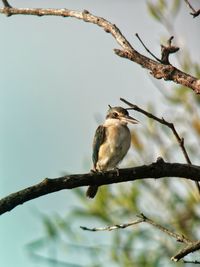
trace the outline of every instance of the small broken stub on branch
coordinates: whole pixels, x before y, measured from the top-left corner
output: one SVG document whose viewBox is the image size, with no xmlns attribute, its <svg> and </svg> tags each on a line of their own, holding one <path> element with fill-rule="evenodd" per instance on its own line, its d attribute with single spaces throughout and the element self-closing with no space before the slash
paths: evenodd
<svg viewBox="0 0 200 267">
<path fill-rule="evenodd" d="M 174 37 L 172 36 L 171 36 L 168 41 L 167 44 L 167 46 L 161 45 L 161 63 L 164 64 L 170 64 L 169 59 L 169 55 L 173 53 L 176 53 L 179 49 L 180 48 L 176 46 L 172 46 L 172 44 L 171 44 Z"/>
</svg>

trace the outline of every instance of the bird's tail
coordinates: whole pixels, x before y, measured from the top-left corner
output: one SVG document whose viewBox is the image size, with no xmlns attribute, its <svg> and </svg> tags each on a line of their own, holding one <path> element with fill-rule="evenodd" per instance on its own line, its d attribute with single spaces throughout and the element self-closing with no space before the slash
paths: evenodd
<svg viewBox="0 0 200 267">
<path fill-rule="evenodd" d="M 89 186 L 86 192 L 86 196 L 90 198 L 94 198 L 98 190 L 98 186 L 94 185 L 95 186 Z"/>
</svg>

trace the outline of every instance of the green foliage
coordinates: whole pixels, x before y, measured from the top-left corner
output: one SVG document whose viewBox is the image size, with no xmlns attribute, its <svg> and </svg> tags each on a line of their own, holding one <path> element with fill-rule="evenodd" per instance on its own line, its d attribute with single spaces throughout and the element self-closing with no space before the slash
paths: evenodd
<svg viewBox="0 0 200 267">
<path fill-rule="evenodd" d="M 157 21 L 161 23 L 168 22 L 166 23 L 170 23 L 170 20 L 174 19 L 176 16 L 180 8 L 181 2 L 180 0 L 159 0 L 155 1 L 148 1 L 147 4 L 147 8 L 151 16 Z"/>
<path fill-rule="evenodd" d="M 157 7 L 153 4 L 150 2 L 147 3 L 148 10 L 151 15 L 155 20 L 160 21 L 161 21 L 161 14 L 159 9 L 157 9 Z"/>
</svg>

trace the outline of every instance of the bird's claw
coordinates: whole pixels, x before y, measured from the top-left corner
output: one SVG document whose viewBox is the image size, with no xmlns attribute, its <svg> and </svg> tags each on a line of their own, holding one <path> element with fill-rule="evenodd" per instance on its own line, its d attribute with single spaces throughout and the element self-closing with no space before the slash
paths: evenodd
<svg viewBox="0 0 200 267">
<path fill-rule="evenodd" d="M 95 169 L 90 169 L 90 173 L 95 174 L 93 173 L 97 173 L 97 170 Z"/>
<path fill-rule="evenodd" d="M 119 168 L 115 167 L 114 169 L 116 172 L 118 177 L 119 175 Z"/>
</svg>

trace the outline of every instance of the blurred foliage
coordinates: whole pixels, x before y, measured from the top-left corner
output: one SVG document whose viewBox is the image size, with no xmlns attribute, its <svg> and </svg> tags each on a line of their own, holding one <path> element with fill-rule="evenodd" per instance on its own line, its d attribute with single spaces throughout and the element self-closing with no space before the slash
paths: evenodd
<svg viewBox="0 0 200 267">
<path fill-rule="evenodd" d="M 85 224 L 89 227 L 95 227 L 129 222 L 135 218 L 136 214 L 143 213 L 161 224 L 178 233 L 184 234 L 191 239 L 200 239 L 199 222 L 200 217 L 199 196 L 194 183 L 178 179 L 164 179 L 160 180 L 145 180 L 107 186 L 102 186 L 94 200 L 86 200 L 84 188 L 75 190 L 76 202 L 80 204 L 64 217 L 60 217 L 57 213 L 48 217 L 44 215 L 40 216 L 44 226 L 45 232 L 44 237 L 30 243 L 27 247 L 30 254 L 36 258 L 41 258 L 41 252 L 46 253 L 49 247 L 53 246 L 53 251 L 61 251 L 66 255 L 65 259 L 75 254 L 78 260 L 74 263 L 58 261 L 53 262 L 51 257 L 46 260 L 48 266 L 123 266 L 130 267 L 190 266 L 181 262 L 175 264 L 169 259 L 183 246 L 151 226 L 143 224 L 109 232 L 89 232 L 81 230 L 79 226 Z M 163 93 L 163 101 L 167 108 L 158 114 L 154 105 L 149 103 L 147 110 L 173 123 L 179 133 L 185 140 L 185 145 L 193 163 L 199 164 L 200 152 L 199 146 L 200 134 L 200 111 L 199 104 L 200 98 L 189 89 L 166 82 L 157 88 Z M 166 161 L 186 162 L 180 148 L 170 129 L 146 117 L 142 117 L 143 125 L 139 130 L 132 132 L 132 143 L 133 147 L 127 158 L 126 166 L 136 166 L 154 161 L 158 156 L 162 156 Z M 179 11 L 182 0 L 162 0 L 152 1 L 148 0 L 147 7 L 150 14 L 156 21 L 163 24 L 168 31 L 170 37 L 174 21 Z M 177 62 L 182 70 L 200 78 L 200 66 L 190 58 L 190 54 L 181 52 L 181 60 L 177 57 Z M 187 257 L 188 260 L 200 260 L 200 253 L 195 253 Z M 172 90 L 166 90 L 166 87 L 172 87 Z"/>
</svg>

